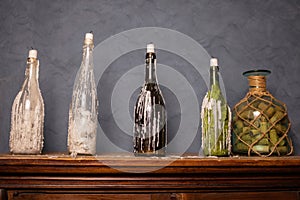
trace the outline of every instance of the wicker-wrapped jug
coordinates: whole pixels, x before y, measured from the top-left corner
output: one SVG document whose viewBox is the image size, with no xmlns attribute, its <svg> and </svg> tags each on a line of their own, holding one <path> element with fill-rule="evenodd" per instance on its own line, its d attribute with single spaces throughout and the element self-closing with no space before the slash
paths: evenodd
<svg viewBox="0 0 300 200">
<path fill-rule="evenodd" d="M 264 156 L 277 155 L 279 156 L 292 154 L 293 150 L 292 142 L 288 135 L 291 124 L 288 117 L 286 105 L 282 102 L 273 97 L 271 93 L 266 88 L 266 76 L 272 73 L 268 70 L 252 70 L 243 73 L 243 75 L 247 77 L 249 82 L 249 91 L 246 95 L 240 102 L 236 104 L 233 110 L 233 123 L 232 146 L 232 152 L 238 154 L 242 154 Z"/>
</svg>

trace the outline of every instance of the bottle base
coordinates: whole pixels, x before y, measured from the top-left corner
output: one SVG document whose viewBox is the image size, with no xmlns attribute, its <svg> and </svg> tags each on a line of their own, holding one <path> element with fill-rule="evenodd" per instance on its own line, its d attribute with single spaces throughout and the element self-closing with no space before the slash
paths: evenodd
<svg viewBox="0 0 300 200">
<path fill-rule="evenodd" d="M 84 151 L 86 152 L 76 151 L 71 151 L 73 152 L 69 152 L 69 153 L 71 157 L 82 156 L 93 156 L 97 153 L 95 152 L 88 152 Z"/>
<path fill-rule="evenodd" d="M 41 151 L 31 151 L 33 152 L 25 151 L 11 151 L 11 154 L 14 155 L 41 155 L 42 154 Z"/>
<path fill-rule="evenodd" d="M 166 152 L 163 150 L 158 150 L 158 151 L 142 152 L 134 152 L 134 155 L 137 157 L 164 157 L 166 156 Z"/>
</svg>

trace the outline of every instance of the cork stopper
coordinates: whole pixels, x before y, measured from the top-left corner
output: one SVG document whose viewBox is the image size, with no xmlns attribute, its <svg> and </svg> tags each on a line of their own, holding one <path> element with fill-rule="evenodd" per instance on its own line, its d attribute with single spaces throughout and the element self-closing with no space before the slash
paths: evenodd
<svg viewBox="0 0 300 200">
<path fill-rule="evenodd" d="M 148 45 L 147 43 L 147 53 L 154 53 L 154 44 L 153 43 L 149 43 Z"/>
<path fill-rule="evenodd" d="M 210 61 L 210 66 L 218 66 L 218 59 L 216 58 L 211 58 Z"/>
<path fill-rule="evenodd" d="M 87 44 L 93 44 L 93 33 L 87 33 L 86 32 L 85 37 L 84 43 Z"/>
<path fill-rule="evenodd" d="M 33 49 L 32 49 L 28 51 L 30 52 L 29 53 L 28 57 L 31 58 L 37 58 L 37 50 Z"/>
</svg>

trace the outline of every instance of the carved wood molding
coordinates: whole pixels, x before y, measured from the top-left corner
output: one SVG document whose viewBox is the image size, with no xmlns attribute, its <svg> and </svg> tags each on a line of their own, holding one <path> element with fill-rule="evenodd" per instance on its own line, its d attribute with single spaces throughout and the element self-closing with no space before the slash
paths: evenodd
<svg viewBox="0 0 300 200">
<path fill-rule="evenodd" d="M 268 158 L 252 157 L 203 158 L 195 156 L 153 158 L 135 157 L 127 154 L 123 155 L 117 155 L 85 156 L 73 158 L 68 155 L 58 154 L 30 156 L 0 155 L 0 188 L 7 190 L 12 190 L 16 189 L 23 190 L 60 191 L 79 192 L 122 193 L 165 192 L 198 192 L 223 191 L 300 191 L 300 157 L 272 157 Z"/>
</svg>

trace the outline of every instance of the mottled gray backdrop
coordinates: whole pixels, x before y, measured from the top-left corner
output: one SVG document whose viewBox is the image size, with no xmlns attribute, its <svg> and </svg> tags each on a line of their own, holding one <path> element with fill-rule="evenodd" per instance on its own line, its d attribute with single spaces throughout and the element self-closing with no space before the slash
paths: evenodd
<svg viewBox="0 0 300 200">
<path fill-rule="evenodd" d="M 205 79 L 189 58 L 199 54 L 199 65 L 204 71 L 210 55 L 219 58 L 221 72 L 229 105 L 233 107 L 248 91 L 247 80 L 241 75 L 244 71 L 252 69 L 268 69 L 273 72 L 268 78 L 267 87 L 274 96 L 287 104 L 292 127 L 290 135 L 294 143 L 296 154 L 300 155 L 300 4 L 299 0 L 188 0 L 88 0 L 0 0 L 0 153 L 9 152 L 8 146 L 10 125 L 10 114 L 12 103 L 23 82 L 25 65 L 28 50 L 33 47 L 38 49 L 40 62 L 40 86 L 45 103 L 45 138 L 44 153 L 53 152 L 67 152 L 68 109 L 71 98 L 74 79 L 82 58 L 82 43 L 85 32 L 93 31 L 97 50 L 95 57 L 95 65 L 101 68 L 102 56 L 119 55 L 114 61 L 103 66 L 105 70 L 98 79 L 99 119 L 102 134 L 98 135 L 98 153 L 114 151 L 132 151 L 132 141 L 130 133 L 132 111 L 139 89 L 136 85 L 137 80 L 143 81 L 143 72 L 144 50 L 140 44 L 134 49 L 124 50 L 135 41 L 128 40 L 125 46 L 122 42 L 116 51 L 109 49 L 105 52 L 104 46 L 109 47 L 111 43 L 103 45 L 106 41 L 115 41 L 113 37 L 128 30 L 149 27 L 174 31 L 192 40 L 204 49 L 199 50 L 177 43 L 158 31 L 161 43 L 170 41 L 170 47 L 158 44 L 158 61 L 162 67 L 158 67 L 159 80 L 166 100 L 168 112 L 168 139 L 175 144 L 170 152 L 182 151 L 181 146 L 188 145 L 187 152 L 199 152 L 201 141 L 201 135 L 199 117 L 195 117 L 189 109 L 199 110 L 207 88 Z M 184 129 L 184 133 L 178 133 L 181 124 L 190 122 L 193 126 Z M 119 92 L 115 87 L 128 86 L 131 93 Z M 179 53 L 181 47 L 187 50 L 183 55 Z M 136 38 L 137 41 L 147 35 L 146 33 Z M 179 50 L 172 51 L 175 43 Z M 155 41 L 155 37 L 148 40 Z M 126 110 L 128 118 L 124 114 Z"/>
</svg>

